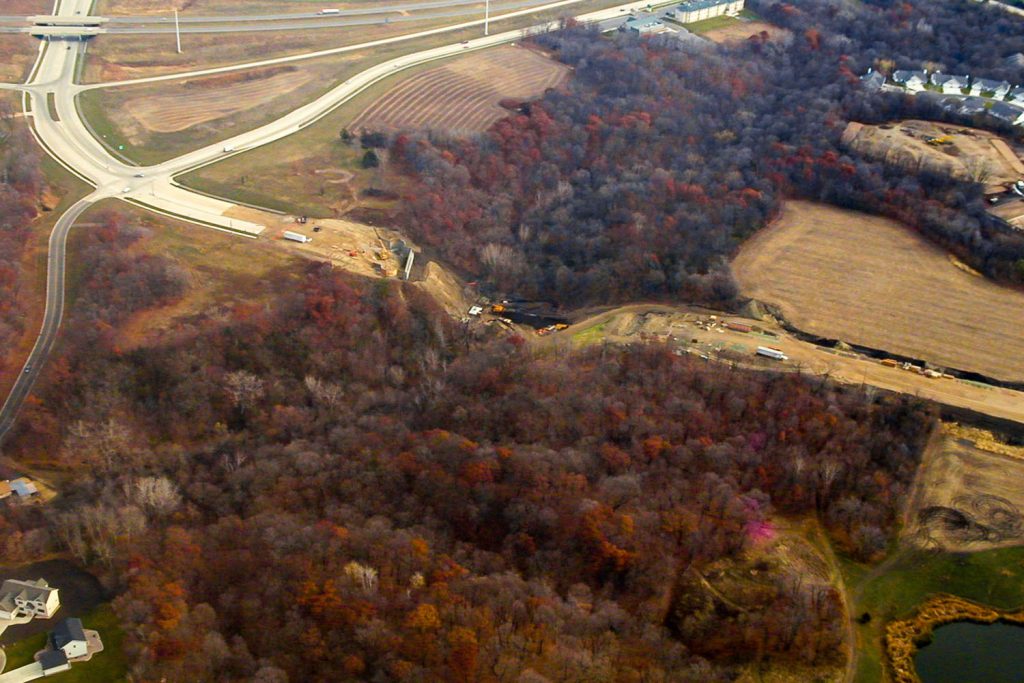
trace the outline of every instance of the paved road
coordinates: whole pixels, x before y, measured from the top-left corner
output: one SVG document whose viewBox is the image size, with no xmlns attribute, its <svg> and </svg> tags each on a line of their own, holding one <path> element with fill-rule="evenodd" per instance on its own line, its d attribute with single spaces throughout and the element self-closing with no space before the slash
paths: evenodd
<svg viewBox="0 0 1024 683">
<path fill-rule="evenodd" d="M 78 202 L 62 215 L 55 226 L 49 241 L 47 285 L 44 317 L 39 336 L 16 383 L 0 411 L 0 443 L 13 425 L 18 412 L 43 368 L 57 336 L 63 314 L 64 302 L 65 259 L 67 236 L 75 221 L 93 202 L 87 198 Z"/>
<path fill-rule="evenodd" d="M 96 189 L 66 212 L 58 221 L 50 238 L 46 306 L 41 332 L 25 366 L 0 412 L 0 442 L 8 432 L 40 373 L 56 339 L 63 313 L 66 236 L 77 218 L 90 205 L 102 199 L 116 197 L 166 215 L 170 215 L 214 228 L 255 238 L 264 226 L 223 216 L 233 204 L 194 193 L 175 184 L 173 177 L 240 152 L 264 145 L 297 132 L 373 84 L 404 69 L 430 61 L 523 39 L 532 33 L 557 29 L 559 22 L 549 22 L 541 26 L 504 32 L 395 58 L 357 74 L 314 101 L 265 126 L 152 167 L 138 168 L 115 158 L 90 134 L 75 105 L 75 97 L 83 88 L 74 84 L 77 61 L 81 56 L 85 43 L 53 41 L 41 45 L 39 58 L 27 85 L 17 86 L 29 94 L 34 135 L 47 152 L 72 173 L 93 185 Z M 331 54 L 482 25 L 483 19 L 313 54 Z M 582 22 L 599 22 L 646 6 L 646 0 L 578 16 Z M 87 13 L 93 0 L 58 0 L 57 16 L 70 16 Z M 541 10 L 570 6 L 584 0 L 561 0 L 505 14 L 502 18 L 521 16 Z M 221 69 L 207 70 L 208 74 L 294 60 L 295 56 L 276 60 L 263 60 Z M 53 108 L 47 103 L 52 95 Z"/>
</svg>

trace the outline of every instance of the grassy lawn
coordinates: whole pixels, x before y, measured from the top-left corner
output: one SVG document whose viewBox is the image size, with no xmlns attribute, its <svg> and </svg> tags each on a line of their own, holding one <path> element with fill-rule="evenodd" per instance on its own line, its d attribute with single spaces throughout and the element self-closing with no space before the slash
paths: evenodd
<svg viewBox="0 0 1024 683">
<path fill-rule="evenodd" d="M 104 603 L 91 612 L 81 616 L 85 628 L 99 631 L 104 647 L 104 651 L 94 656 L 90 661 L 73 664 L 71 670 L 60 674 L 60 683 L 93 683 L 100 681 L 107 683 L 119 683 L 125 681 L 128 669 L 123 650 L 124 633 L 120 627 L 109 603 Z M 34 654 L 45 647 L 47 636 L 45 632 L 34 635 L 7 647 L 7 671 L 32 663 Z"/>
<path fill-rule="evenodd" d="M 881 639 L 885 623 L 892 619 L 906 616 L 931 595 L 938 593 L 950 593 L 1001 609 L 1014 609 L 1024 606 L 1024 548 L 1009 548 L 968 554 L 930 553 L 901 550 L 879 570 L 846 560 L 841 561 L 842 571 L 853 601 L 853 615 L 858 616 L 866 612 L 871 615 L 870 623 L 857 625 L 860 646 L 856 681 L 866 683 L 881 680 L 882 670 Z"/>
<path fill-rule="evenodd" d="M 732 25 L 740 21 L 739 19 L 724 15 L 682 25 L 688 30 L 693 33 L 698 34 Z"/>
<path fill-rule="evenodd" d="M 111 121 L 106 112 L 106 103 L 102 89 L 83 92 L 77 96 L 76 103 L 83 121 L 95 136 L 108 150 L 112 155 L 128 163 L 140 163 L 144 164 L 153 163 L 156 157 L 146 154 L 146 150 L 134 150 L 120 129 Z"/>
<path fill-rule="evenodd" d="M 320 169 L 352 172 L 355 177 L 352 184 L 358 187 L 368 185 L 374 172 L 362 169 L 359 164 L 364 152 L 358 144 L 350 145 L 340 140 L 340 134 L 362 110 L 383 94 L 403 81 L 417 74 L 444 64 L 448 60 L 438 60 L 404 70 L 371 86 L 342 104 L 320 120 L 295 134 L 272 143 L 202 168 L 177 178 L 185 186 L 226 199 L 311 217 L 330 217 L 331 186 L 326 184 L 327 178 L 311 182 L 308 171 Z"/>
<path fill-rule="evenodd" d="M 574 344 L 581 346 L 586 346 L 600 342 L 603 339 L 607 321 L 580 331 L 574 334 L 572 338 Z"/>
</svg>

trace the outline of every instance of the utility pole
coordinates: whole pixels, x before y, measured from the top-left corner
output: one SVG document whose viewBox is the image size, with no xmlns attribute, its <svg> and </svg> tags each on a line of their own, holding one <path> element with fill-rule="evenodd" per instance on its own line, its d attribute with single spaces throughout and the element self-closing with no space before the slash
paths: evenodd
<svg viewBox="0 0 1024 683">
<path fill-rule="evenodd" d="M 176 35 L 177 53 L 181 54 L 182 50 L 181 47 L 180 32 L 180 28 L 178 16 L 178 11 L 176 7 L 174 10 Z"/>
<path fill-rule="evenodd" d="M 485 37 L 489 35 L 489 0 L 485 0 L 485 14 L 484 33 Z"/>
</svg>

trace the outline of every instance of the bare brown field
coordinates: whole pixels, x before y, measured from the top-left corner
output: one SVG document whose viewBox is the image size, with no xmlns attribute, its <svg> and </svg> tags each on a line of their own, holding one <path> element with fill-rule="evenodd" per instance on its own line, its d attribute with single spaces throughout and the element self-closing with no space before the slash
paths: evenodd
<svg viewBox="0 0 1024 683">
<path fill-rule="evenodd" d="M 951 552 L 969 552 L 1024 544 L 1024 489 L 1018 485 L 1024 475 L 1024 457 L 994 452 L 983 447 L 984 440 L 979 442 L 963 437 L 954 425 L 945 425 L 931 440 L 917 475 L 909 502 L 903 534 L 914 546 Z"/>
<path fill-rule="evenodd" d="M 731 265 L 744 295 L 779 307 L 790 323 L 811 334 L 921 359 L 936 366 L 977 372 L 1003 381 L 1024 382 L 1024 335 L 1020 326 L 1024 316 L 1024 295 L 955 267 L 944 252 L 895 221 L 809 202 L 788 202 L 779 221 L 745 243 Z"/>
<path fill-rule="evenodd" d="M 432 129 L 461 134 L 483 131 L 510 112 L 498 105 L 503 98 L 524 99 L 538 97 L 546 90 L 560 85 L 568 77 L 569 69 L 532 50 L 509 46 L 472 54 L 408 79 L 375 101 L 354 119 L 352 130 Z"/>
<path fill-rule="evenodd" d="M 27 77 L 38 54 L 39 41 L 27 35 L 17 34 L 0 34 L 0 81 L 11 83 L 23 82 Z"/>
<path fill-rule="evenodd" d="M 141 126 L 150 131 L 161 133 L 172 133 L 256 107 L 260 107 L 303 86 L 313 78 L 313 73 L 287 69 L 280 73 L 264 77 L 257 76 L 249 80 L 217 88 L 211 86 L 217 83 L 204 84 L 202 79 L 196 82 L 196 87 L 189 87 L 191 83 L 182 84 L 188 93 L 183 95 L 176 93 L 138 97 L 125 101 L 125 109 Z M 223 77 L 217 77 L 213 81 L 222 81 Z"/>
<path fill-rule="evenodd" d="M 843 143 L 864 156 L 906 168 L 928 170 L 984 183 L 992 187 L 1014 181 L 1024 175 L 1024 163 L 1001 138 L 989 132 L 952 125 L 914 120 L 907 120 L 896 124 L 870 125 L 850 123 L 843 135 Z M 951 135 L 948 145 L 931 145 L 926 142 L 930 138 L 940 138 Z"/>
<path fill-rule="evenodd" d="M 720 28 L 707 31 L 701 34 L 705 38 L 719 44 L 725 44 L 741 42 L 753 36 L 762 32 L 766 33 L 770 39 L 775 39 L 788 34 L 786 30 L 763 21 L 754 21 L 736 23 Z"/>
</svg>

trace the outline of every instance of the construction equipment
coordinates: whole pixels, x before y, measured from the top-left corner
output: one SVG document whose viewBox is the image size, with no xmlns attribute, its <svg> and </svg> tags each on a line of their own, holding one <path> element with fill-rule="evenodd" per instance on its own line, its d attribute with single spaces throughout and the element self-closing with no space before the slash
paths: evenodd
<svg viewBox="0 0 1024 683">
<path fill-rule="evenodd" d="M 490 307 L 491 313 L 502 313 L 506 311 L 505 305 L 501 304 L 495 304 Z"/>
<path fill-rule="evenodd" d="M 947 134 L 939 137 L 930 137 L 925 139 L 926 143 L 930 145 L 937 146 L 949 145 L 953 144 L 953 135 Z"/>
</svg>

